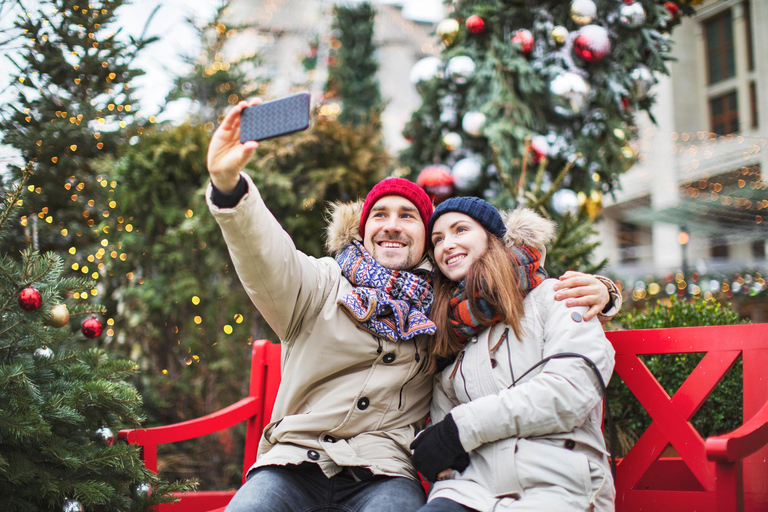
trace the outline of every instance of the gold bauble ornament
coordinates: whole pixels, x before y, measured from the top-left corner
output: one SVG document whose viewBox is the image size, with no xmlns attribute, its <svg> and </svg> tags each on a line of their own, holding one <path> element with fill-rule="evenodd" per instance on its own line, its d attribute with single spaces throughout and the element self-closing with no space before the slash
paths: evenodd
<svg viewBox="0 0 768 512">
<path fill-rule="evenodd" d="M 450 46 L 454 44 L 458 38 L 460 31 L 460 24 L 456 19 L 448 18 L 441 21 L 436 28 L 436 32 L 445 46 Z"/>
<path fill-rule="evenodd" d="M 579 202 L 580 208 L 586 212 L 591 220 L 595 220 L 602 212 L 603 208 L 601 191 L 593 190 L 588 195 L 583 192 L 579 192 L 577 196 Z"/>
<path fill-rule="evenodd" d="M 67 306 L 64 304 L 59 304 L 52 307 L 49 312 L 50 316 L 49 322 L 51 326 L 58 328 L 65 326 L 69 322 L 70 316 Z"/>
<path fill-rule="evenodd" d="M 637 155 L 635 151 L 629 144 L 625 144 L 620 151 L 620 160 L 622 164 L 624 172 L 626 171 L 634 165 Z"/>
<path fill-rule="evenodd" d="M 558 25 L 553 28 L 551 32 L 551 36 L 553 41 L 558 45 L 562 45 L 566 42 L 569 32 L 567 28 L 561 25 Z"/>
</svg>

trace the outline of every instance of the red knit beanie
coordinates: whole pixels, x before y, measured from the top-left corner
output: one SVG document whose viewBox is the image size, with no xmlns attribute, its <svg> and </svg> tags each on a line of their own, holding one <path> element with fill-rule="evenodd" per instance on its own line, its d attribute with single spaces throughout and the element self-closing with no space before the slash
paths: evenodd
<svg viewBox="0 0 768 512">
<path fill-rule="evenodd" d="M 373 187 L 366 197 L 362 211 L 359 231 L 362 238 L 365 239 L 365 225 L 372 208 L 380 198 L 393 195 L 400 196 L 413 203 L 419 213 L 425 229 L 425 238 L 430 217 L 433 211 L 433 206 L 430 199 L 424 190 L 414 183 L 406 179 L 398 178 L 388 178 L 383 180 Z"/>
</svg>

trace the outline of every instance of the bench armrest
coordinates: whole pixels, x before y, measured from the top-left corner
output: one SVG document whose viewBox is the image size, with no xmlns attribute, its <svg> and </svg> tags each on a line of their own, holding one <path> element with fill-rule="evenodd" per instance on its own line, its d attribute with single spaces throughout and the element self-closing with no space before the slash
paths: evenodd
<svg viewBox="0 0 768 512">
<path fill-rule="evenodd" d="M 260 397 L 249 396 L 225 408 L 202 417 L 170 425 L 144 429 L 125 429 L 120 431 L 118 437 L 131 444 L 136 444 L 141 446 L 160 445 L 187 440 L 217 432 L 235 425 L 250 418 L 256 417 L 260 413 L 261 401 Z"/>
<path fill-rule="evenodd" d="M 708 438 L 705 445 L 707 459 L 711 461 L 733 463 L 742 459 L 760 449 L 768 444 L 768 403 L 766 403 L 759 412 L 742 426 L 730 433 Z"/>
</svg>

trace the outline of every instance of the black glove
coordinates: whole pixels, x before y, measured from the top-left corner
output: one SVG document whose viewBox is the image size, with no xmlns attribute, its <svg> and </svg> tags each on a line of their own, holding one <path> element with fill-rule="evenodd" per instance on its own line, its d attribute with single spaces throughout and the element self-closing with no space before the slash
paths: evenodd
<svg viewBox="0 0 768 512">
<path fill-rule="evenodd" d="M 434 483 L 437 479 L 438 474 L 444 470 L 450 468 L 462 472 L 469 464 L 469 456 L 462 446 L 460 441 L 458 429 L 450 413 L 441 421 L 428 427 L 411 443 L 410 447 L 413 452 L 413 461 L 416 468 L 429 482 Z"/>
</svg>

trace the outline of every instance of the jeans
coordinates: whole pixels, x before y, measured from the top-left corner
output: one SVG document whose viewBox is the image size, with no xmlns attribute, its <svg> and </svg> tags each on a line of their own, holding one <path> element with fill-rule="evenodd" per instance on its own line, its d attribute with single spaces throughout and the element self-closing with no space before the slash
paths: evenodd
<svg viewBox="0 0 768 512">
<path fill-rule="evenodd" d="M 365 481 L 359 481 L 345 470 L 331 478 L 326 477 L 317 464 L 305 463 L 297 466 L 266 466 L 254 470 L 226 508 L 225 512 L 321 512 L 330 511 L 357 512 L 410 512 L 418 510 L 425 502 L 424 488 L 417 482 L 404 477 L 375 476 Z"/>
</svg>

